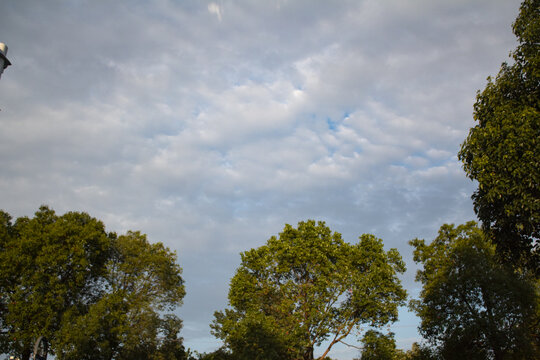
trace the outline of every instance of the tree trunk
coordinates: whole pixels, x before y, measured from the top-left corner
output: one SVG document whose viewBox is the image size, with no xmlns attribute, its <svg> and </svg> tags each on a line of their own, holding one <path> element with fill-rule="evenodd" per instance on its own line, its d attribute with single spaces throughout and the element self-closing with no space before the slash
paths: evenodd
<svg viewBox="0 0 540 360">
<path fill-rule="evenodd" d="M 29 360 L 32 350 L 31 351 L 30 347 L 25 347 L 22 352 L 21 356 L 21 360 Z"/>
<path fill-rule="evenodd" d="M 314 360 L 314 353 L 313 346 L 310 346 L 306 351 L 304 354 L 303 359 L 304 360 Z"/>
<path fill-rule="evenodd" d="M 502 351 L 498 350 L 495 350 L 494 353 L 494 359 L 497 360 L 502 360 L 504 359 L 504 355 Z"/>
</svg>

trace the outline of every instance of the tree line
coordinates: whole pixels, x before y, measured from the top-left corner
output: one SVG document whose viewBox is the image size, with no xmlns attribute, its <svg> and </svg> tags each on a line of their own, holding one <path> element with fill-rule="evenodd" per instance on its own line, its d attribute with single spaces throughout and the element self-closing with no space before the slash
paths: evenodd
<svg viewBox="0 0 540 360">
<path fill-rule="evenodd" d="M 382 240 L 371 234 L 361 235 L 356 243 L 346 242 L 321 221 L 309 220 L 285 226 L 282 232 L 270 238 L 264 246 L 241 253 L 241 262 L 230 283 L 228 308 L 215 313 L 211 334 L 223 341 L 223 347 L 212 353 L 200 354 L 185 348 L 180 333 L 182 321 L 173 314 L 185 295 L 184 283 L 175 253 L 160 243 L 151 244 L 143 233 L 131 231 L 121 235 L 106 231 L 103 223 L 83 212 L 69 212 L 60 216 L 44 205 L 32 217 L 13 218 L 0 210 L 0 347 L 4 353 L 16 354 L 23 360 L 30 358 L 34 341 L 40 336 L 46 336 L 57 359 L 154 359 L 199 360 L 252 359 L 315 360 L 314 348 L 322 349 L 317 359 L 329 359 L 333 346 L 353 336 L 361 337 L 360 359 L 532 359 L 540 356 L 540 0 L 524 0 L 512 28 L 519 44 L 512 54 L 513 64 L 503 63 L 496 79 L 489 78 L 485 90 L 478 92 L 474 110 L 475 126 L 471 129 L 458 154 L 466 174 L 479 185 L 472 197 L 475 212 L 481 224 L 472 221 L 461 225 L 442 224 L 436 238 L 428 243 L 422 239 L 410 240 L 415 262 L 421 266 L 415 279 L 423 286 L 418 298 L 409 301 L 408 305 L 421 319 L 419 330 L 425 340 L 406 351 L 397 349 L 393 334 L 382 330 L 397 319 L 398 307 L 407 303 L 407 294 L 399 279 L 406 267 L 397 249 L 385 250 Z"/>
</svg>

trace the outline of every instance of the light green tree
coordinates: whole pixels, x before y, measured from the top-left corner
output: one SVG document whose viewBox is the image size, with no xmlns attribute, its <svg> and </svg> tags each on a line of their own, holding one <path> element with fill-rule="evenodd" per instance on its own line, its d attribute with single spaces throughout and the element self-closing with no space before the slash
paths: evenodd
<svg viewBox="0 0 540 360">
<path fill-rule="evenodd" d="M 72 212 L 59 216 L 47 207 L 41 207 L 32 219 L 24 217 L 12 222 L 8 213 L 0 212 L 0 266 L 1 308 L 0 321 L 4 351 L 21 355 L 22 360 L 28 360 L 34 340 L 42 334 L 51 341 L 51 349 L 59 359 L 147 359 L 183 349 L 178 333 L 182 322 L 173 315 L 165 315 L 165 311 L 173 309 L 180 304 L 185 292 L 180 268 L 176 263 L 176 255 L 161 244 L 150 244 L 144 235 L 134 231 L 121 236 L 105 232 L 104 224 L 85 213 Z"/>
<path fill-rule="evenodd" d="M 478 187 L 473 196 L 475 212 L 497 247 L 498 252 L 506 262 L 518 267 L 530 269 L 540 274 L 540 92 L 540 0 L 524 0 L 521 6 L 520 12 L 513 26 L 513 30 L 519 42 L 517 49 L 512 53 L 513 61 L 511 65 L 503 63 L 499 73 L 495 79 L 488 78 L 488 84 L 483 91 L 478 93 L 473 115 L 478 124 L 471 129 L 458 155 L 468 176 L 472 179 L 478 181 Z"/>
<path fill-rule="evenodd" d="M 175 254 L 166 248 L 161 243 L 151 244 L 147 241 L 146 236 L 138 232 L 129 232 L 113 241 L 112 251 L 103 285 L 107 290 L 105 294 L 83 314 L 68 314 L 57 344 L 58 359 L 126 359 L 158 359 L 173 355 L 175 359 L 183 359 L 181 340 L 177 336 L 181 328 L 181 320 L 171 314 L 162 317 L 161 313 L 167 310 L 172 310 L 179 305 L 185 293 L 180 267 L 175 263 Z"/>
<path fill-rule="evenodd" d="M 481 229 L 473 222 L 458 226 L 444 225 L 440 228 L 438 236 L 429 245 L 423 240 L 416 239 L 409 242 L 414 248 L 414 260 L 423 265 L 423 269 L 418 270 L 416 279 L 423 285 L 419 300 L 411 301 L 411 305 L 421 319 L 420 333 L 437 348 L 444 359 L 531 359 L 538 355 L 538 322 L 536 297 L 538 293 L 538 286 L 530 279 L 513 271 L 510 267 L 502 265 L 497 261 L 494 246 L 489 242 Z"/>
<path fill-rule="evenodd" d="M 358 243 L 350 244 L 343 241 L 339 233 L 331 231 L 323 222 L 308 221 L 298 223 L 297 229 L 287 224 L 278 237 L 271 237 L 265 245 L 241 254 L 242 262 L 231 281 L 229 295 L 230 308 L 216 314 L 212 332 L 223 341 L 237 359 L 314 359 L 313 348 L 329 341 L 320 359 L 324 358 L 335 344 L 342 341 L 362 325 L 379 326 L 397 320 L 397 307 L 405 302 L 406 294 L 397 276 L 406 269 L 397 249 L 384 250 L 382 241 L 371 235 L 362 235 Z"/>
</svg>

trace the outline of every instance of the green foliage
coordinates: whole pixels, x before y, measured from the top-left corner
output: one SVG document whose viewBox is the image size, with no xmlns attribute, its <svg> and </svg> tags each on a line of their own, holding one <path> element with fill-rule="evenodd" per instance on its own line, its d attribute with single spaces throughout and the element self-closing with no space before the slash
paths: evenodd
<svg viewBox="0 0 540 360">
<path fill-rule="evenodd" d="M 0 277 L 0 330 L 1 330 L 6 329 L 7 325 L 5 315 L 3 314 L 7 314 L 7 308 L 9 304 L 9 298 L 6 291 L 13 282 L 14 280 L 14 274 L 5 272 L 4 270 L 8 265 L 3 260 L 3 255 L 7 254 L 14 235 L 13 234 L 14 230 L 11 221 L 11 216 L 7 213 L 0 210 L 0 270 L 2 275 Z M 10 337 L 5 332 L 0 331 L 0 348 L 5 349 L 10 349 Z"/>
<path fill-rule="evenodd" d="M 228 351 L 222 348 L 221 348 L 211 353 L 209 353 L 197 354 L 197 357 L 191 357 L 187 360 L 237 360 L 237 358 L 233 357 Z"/>
<path fill-rule="evenodd" d="M 54 211 L 42 206 L 33 219 L 20 218 L 13 224 L 9 221 L 3 223 L 3 250 L 0 256 L 2 306 L 6 311 L 1 314 L 4 333 L 4 349 L 22 354 L 28 350 L 39 335 L 46 335 L 50 340 L 61 327 L 63 313 L 84 307 L 99 297 L 101 290 L 99 279 L 106 273 L 106 262 L 110 248 L 111 235 L 107 234 L 102 223 L 83 213 L 68 213 L 62 216 L 56 216 Z"/>
<path fill-rule="evenodd" d="M 179 305 L 185 293 L 180 268 L 175 262 L 175 254 L 166 249 L 161 243 L 153 244 L 148 243 L 146 236 L 137 232 L 129 232 L 113 241 L 113 250 L 107 265 L 106 287 L 108 291 L 99 301 L 91 305 L 85 314 L 77 314 L 65 324 L 62 334 L 63 343 L 58 343 L 58 359 L 65 359 L 156 359 L 169 358 L 182 359 L 184 351 L 181 341 L 177 336 L 181 328 L 181 320 L 170 314 L 161 319 L 160 311 L 170 310 Z"/>
<path fill-rule="evenodd" d="M 160 339 L 157 350 L 153 358 L 156 360 L 190 360 L 190 351 L 185 349 L 182 343 L 182 339 L 178 336 L 182 327 L 182 321 L 174 315 L 170 314 L 164 317 L 160 322 L 159 328 L 163 335 L 162 339 Z"/>
<path fill-rule="evenodd" d="M 488 83 L 485 89 L 478 93 L 474 109 L 474 117 L 478 124 L 471 129 L 458 155 L 464 166 L 465 171 L 471 179 L 478 181 L 478 187 L 473 196 L 475 211 L 496 244 L 498 251 L 508 263 L 527 268 L 540 272 L 540 177 L 540 0 L 525 0 L 522 4 L 520 13 L 512 28 L 519 41 L 519 45 L 513 54 L 514 63 L 510 65 L 504 63 L 495 81 L 488 77 Z"/>
<path fill-rule="evenodd" d="M 240 360 L 271 360 L 290 359 L 291 357 L 289 349 L 294 345 L 287 336 L 283 336 L 279 328 L 280 324 L 270 317 L 261 312 L 252 311 L 245 314 L 243 318 L 239 318 L 239 313 L 228 309 L 224 313 L 220 312 L 215 313 L 215 323 L 223 326 L 218 330 L 221 336 L 226 336 L 229 348 L 233 351 L 234 358 Z"/>
<path fill-rule="evenodd" d="M 410 350 L 406 351 L 401 357 L 398 357 L 398 359 L 409 360 L 435 360 L 439 359 L 435 351 L 428 347 L 414 342 Z"/>
<path fill-rule="evenodd" d="M 297 229 L 287 224 L 279 237 L 271 237 L 266 245 L 241 253 L 242 262 L 231 282 L 229 294 L 230 309 L 215 314 L 215 320 L 212 326 L 214 335 L 222 339 L 237 359 L 313 359 L 313 348 L 328 339 L 329 344 L 322 358 L 327 355 L 333 345 L 342 340 L 362 324 L 378 326 L 397 320 L 397 307 L 405 302 L 406 295 L 396 275 L 405 271 L 404 263 L 396 250 L 384 251 L 382 241 L 371 235 L 361 235 L 359 243 L 352 245 L 343 241 L 339 233 L 333 232 L 323 223 L 310 220 L 299 223 Z"/>
<path fill-rule="evenodd" d="M 536 296 L 538 296 L 538 288 L 533 281 L 514 272 L 511 268 L 501 265 L 497 260 L 494 246 L 488 242 L 482 230 L 473 222 L 458 226 L 448 225 L 442 226 L 436 239 L 429 245 L 423 240 L 414 239 L 410 243 L 414 248 L 414 260 L 422 264 L 424 269 L 418 270 L 416 279 L 424 285 L 418 301 L 411 301 L 411 306 L 422 320 L 420 328 L 421 334 L 433 344 L 438 346 L 441 356 L 446 359 L 463 358 L 472 359 L 503 358 L 515 359 L 532 358 L 537 350 L 534 337 L 538 335 L 538 322 Z"/>
<path fill-rule="evenodd" d="M 363 347 L 361 354 L 361 360 L 396 360 L 398 356 L 398 351 L 397 351 L 393 333 L 384 334 L 374 330 L 368 330 L 362 339 Z"/>
<path fill-rule="evenodd" d="M 175 254 L 161 244 L 149 244 L 145 235 L 133 231 L 121 236 L 106 232 L 102 223 L 85 213 L 70 212 L 59 217 L 48 207 L 41 207 L 32 219 L 19 217 L 13 225 L 8 214 L 0 212 L 0 246 L 3 250 L 0 256 L 2 298 L 0 320 L 3 332 L 2 343 L 4 351 L 21 354 L 23 359 L 27 359 L 34 340 L 40 335 L 44 335 L 50 340 L 57 359 L 184 359 L 184 350 L 178 335 L 182 322 L 173 315 L 163 315 L 164 311 L 171 310 L 180 304 L 185 292 Z"/>
</svg>

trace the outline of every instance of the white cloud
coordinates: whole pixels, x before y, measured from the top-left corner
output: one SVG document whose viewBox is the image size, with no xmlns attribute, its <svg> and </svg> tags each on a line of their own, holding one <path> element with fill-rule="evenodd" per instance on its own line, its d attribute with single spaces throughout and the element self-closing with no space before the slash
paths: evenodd
<svg viewBox="0 0 540 360">
<path fill-rule="evenodd" d="M 216 15 L 219 21 L 221 22 L 222 20 L 222 12 L 221 8 L 218 4 L 214 3 L 210 3 L 208 6 L 208 11 L 212 14 Z"/>
</svg>

